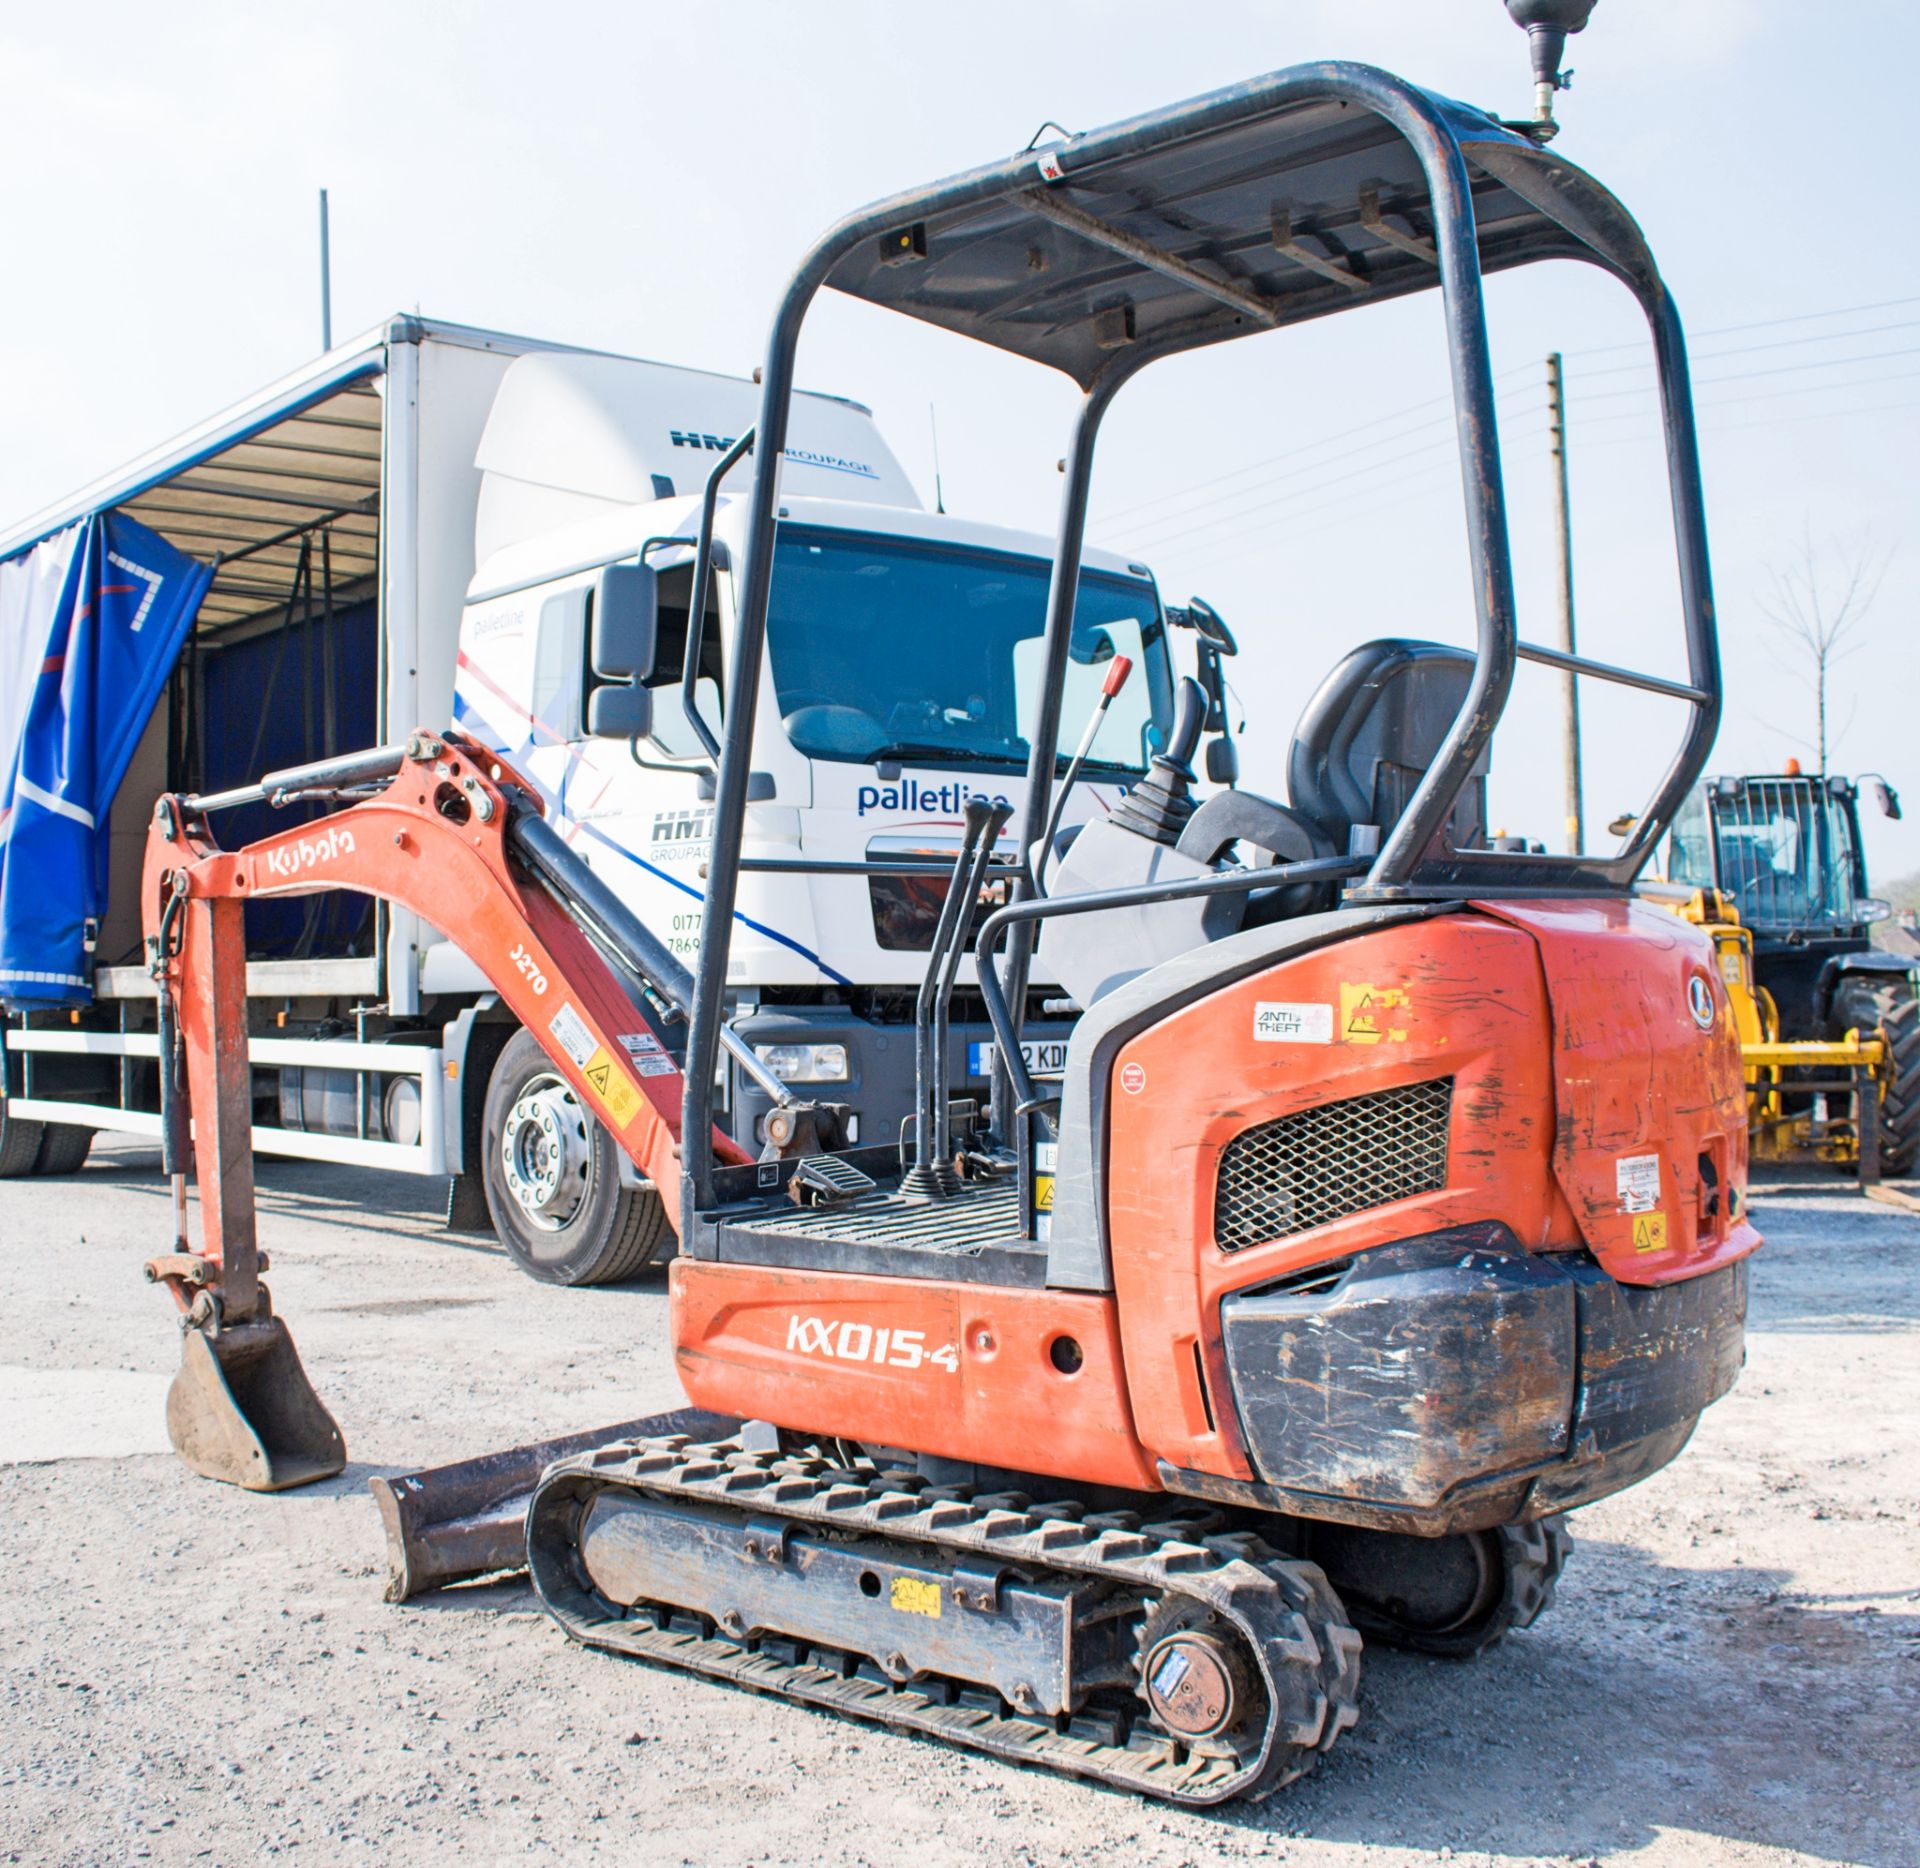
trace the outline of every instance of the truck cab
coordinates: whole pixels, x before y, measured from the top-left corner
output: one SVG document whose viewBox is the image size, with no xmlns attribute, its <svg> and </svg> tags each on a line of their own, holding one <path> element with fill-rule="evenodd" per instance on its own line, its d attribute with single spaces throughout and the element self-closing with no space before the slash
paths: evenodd
<svg viewBox="0 0 1920 1868">
<path fill-rule="evenodd" d="M 913 1005 L 949 878 L 923 865 L 955 856 L 968 800 L 1021 801 L 1041 678 L 1051 545 L 1046 538 L 926 511 L 863 407 L 831 397 L 798 396 L 783 474 L 783 500 L 752 759 L 754 793 L 729 963 L 730 1020 L 774 1076 L 847 1108 L 850 1143 L 892 1143 L 914 1099 Z M 482 443 L 477 566 L 461 618 L 453 719 L 535 780 L 555 827 L 677 956 L 694 965 L 703 936 L 716 744 L 730 704 L 746 474 L 718 486 L 703 614 L 691 618 L 704 483 L 753 420 L 752 383 L 592 356 L 523 357 L 506 374 Z M 1092 551 L 1084 562 L 1064 716 L 1071 726 L 1092 709 L 1117 658 L 1135 671 L 1107 710 L 1062 819 L 1065 833 L 1113 808 L 1167 738 L 1174 694 L 1167 619 L 1147 566 Z M 660 651 L 645 732 L 609 737 L 592 732 L 596 689 L 596 634 L 611 572 L 643 562 L 653 574 Z M 987 1095 L 992 1038 L 965 963 L 946 1069 L 957 1095 Z M 1041 956 L 1032 983 L 1026 1057 L 1043 1071 L 1063 1053 L 1072 1013 Z M 721 1088 L 721 1120 L 744 1145 L 758 1146 L 771 1097 L 729 1058 Z M 435 995 L 483 992 L 481 971 L 447 942 L 422 952 L 422 990 Z M 511 1231 L 525 1217 L 509 1207 L 490 1176 L 495 1225 Z"/>
</svg>

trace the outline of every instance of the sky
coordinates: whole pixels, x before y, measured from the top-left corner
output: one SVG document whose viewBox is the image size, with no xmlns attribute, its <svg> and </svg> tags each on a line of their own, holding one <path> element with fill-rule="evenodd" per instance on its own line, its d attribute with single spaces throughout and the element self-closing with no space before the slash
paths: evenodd
<svg viewBox="0 0 1920 1868">
<path fill-rule="evenodd" d="M 820 230 L 865 202 L 1020 149 L 1048 119 L 1078 132 L 1266 70 L 1326 56 L 1357 58 L 1510 116 L 1531 106 L 1525 43 L 1496 0 L 1218 0 L 1183 8 L 1126 0 L 661 5 L 93 6 L 52 9 L 0 0 L 0 165 L 12 279 L 0 299 L 0 528 L 255 389 L 319 350 L 316 190 L 330 189 L 336 335 L 402 310 L 716 370 L 750 372 L 786 278 Z M 1877 77 L 1920 61 L 1920 9 L 1898 0 L 1817 9 L 1793 0 L 1603 0 L 1571 48 L 1558 151 L 1598 175 L 1638 216 L 1689 329 L 1728 696 L 1712 771 L 1776 771 L 1814 736 L 1807 660 L 1765 616 L 1776 579 L 1808 559 L 1823 586 L 1863 563 L 1881 570 L 1877 594 L 1833 672 L 1834 770 L 1881 772 L 1911 799 L 1908 821 L 1867 820 L 1868 865 L 1877 878 L 1920 871 L 1920 665 L 1912 620 L 1920 600 L 1920 262 L 1886 178 L 1907 172 L 1904 123 Z M 1104 431 L 1089 536 L 1151 564 L 1169 600 L 1204 595 L 1236 629 L 1246 785 L 1278 795 L 1293 721 L 1345 649 L 1380 634 L 1470 640 L 1472 611 L 1438 300 L 1430 294 L 1159 364 L 1118 397 Z M 1569 263 L 1495 279 L 1488 292 L 1523 637 L 1552 639 L 1555 589 L 1544 358 L 1565 354 L 1579 644 L 1599 660 L 1683 673 L 1672 541 L 1644 326 L 1621 286 Z M 803 341 L 801 382 L 865 401 L 929 497 L 935 428 L 948 509 L 1050 533 L 1075 390 L 1053 372 L 825 295 Z M 1645 802 L 1679 738 L 1675 704 L 1581 683 L 1589 834 Z M 1563 846 L 1556 676 L 1524 670 L 1493 750 L 1494 825 Z"/>
</svg>

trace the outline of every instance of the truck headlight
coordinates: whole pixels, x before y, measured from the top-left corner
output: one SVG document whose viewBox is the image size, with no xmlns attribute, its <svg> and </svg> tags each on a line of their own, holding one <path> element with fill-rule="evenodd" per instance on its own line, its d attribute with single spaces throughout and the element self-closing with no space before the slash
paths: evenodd
<svg viewBox="0 0 1920 1868">
<path fill-rule="evenodd" d="M 1854 918 L 1857 923 L 1874 923 L 1890 918 L 1894 912 L 1891 902 L 1881 898 L 1855 898 L 1853 904 Z"/>
<path fill-rule="evenodd" d="M 837 1043 L 754 1045 L 755 1054 L 771 1073 L 785 1083 L 822 1083 L 847 1081 L 849 1074 L 846 1045 Z"/>
</svg>

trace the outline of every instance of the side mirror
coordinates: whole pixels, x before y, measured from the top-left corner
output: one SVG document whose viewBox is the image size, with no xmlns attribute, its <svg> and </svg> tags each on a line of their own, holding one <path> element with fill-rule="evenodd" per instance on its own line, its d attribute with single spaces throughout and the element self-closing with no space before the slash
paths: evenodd
<svg viewBox="0 0 1920 1868">
<path fill-rule="evenodd" d="M 1883 778 L 1874 777 L 1873 784 L 1876 800 L 1883 814 L 1891 820 L 1900 821 L 1902 814 L 1900 801 L 1897 793 Z"/>
<path fill-rule="evenodd" d="M 1238 748 L 1230 738 L 1220 735 L 1209 740 L 1206 747 L 1205 760 L 1206 777 L 1210 783 L 1229 786 L 1236 784 L 1239 774 Z"/>
<path fill-rule="evenodd" d="M 595 586 L 591 633 L 591 662 L 594 673 L 604 681 L 630 680 L 638 690 L 648 687 L 658 680 L 658 628 L 656 572 L 646 564 L 615 564 L 601 570 Z"/>
<path fill-rule="evenodd" d="M 1190 624 L 1204 641 L 1211 645 L 1219 654 L 1230 656 L 1237 655 L 1237 642 L 1231 630 L 1213 607 L 1203 599 L 1192 597 L 1185 610 Z"/>
<path fill-rule="evenodd" d="M 587 727 L 589 735 L 595 738 L 625 740 L 648 735 L 652 725 L 652 695 L 646 688 L 616 683 L 595 688 L 588 696 Z"/>
</svg>

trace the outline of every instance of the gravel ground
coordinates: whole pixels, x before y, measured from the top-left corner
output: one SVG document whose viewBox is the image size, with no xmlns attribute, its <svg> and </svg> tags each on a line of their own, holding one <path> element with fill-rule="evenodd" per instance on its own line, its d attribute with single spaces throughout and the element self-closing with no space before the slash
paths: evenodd
<svg viewBox="0 0 1920 1868">
<path fill-rule="evenodd" d="M 1865 1203 L 1822 1178 L 1761 1190 L 1748 1370 L 1674 1467 L 1575 1517 L 1579 1546 L 1549 1617 L 1474 1664 L 1369 1653 L 1360 1724 L 1314 1777 L 1260 1807 L 1182 1813 L 570 1648 L 519 1586 L 482 1585 L 391 1608 L 368 1476 L 676 1405 L 658 1277 L 612 1292 L 551 1291 L 438 1232 L 428 1186 L 344 1169 L 264 1161 L 261 1205 L 277 1300 L 355 1455 L 341 1479 L 291 1495 L 257 1498 L 194 1479 L 155 1446 L 157 1400 L 177 1354 L 169 1304 L 139 1280 L 139 1262 L 165 1243 L 166 1202 L 152 1149 L 104 1143 L 78 1178 L 0 1184 L 0 1253 L 20 1269 L 0 1341 L 0 1859 L 37 1863 L 556 1859 L 709 1864 L 1208 1863 L 1920 1864 L 1920 1459 L 1920 1218 Z"/>
</svg>

